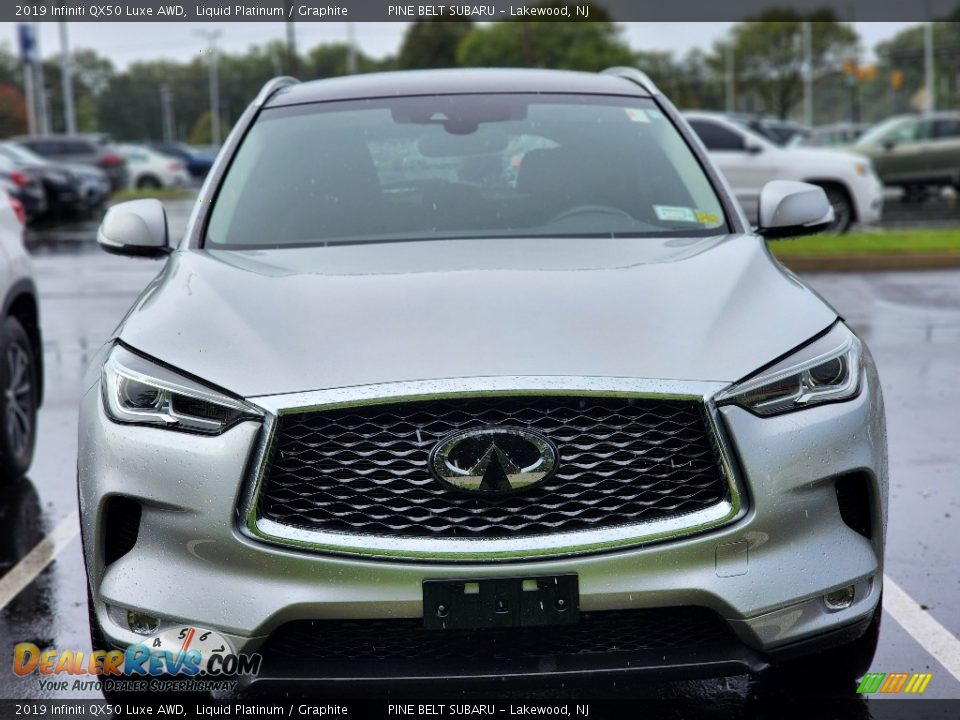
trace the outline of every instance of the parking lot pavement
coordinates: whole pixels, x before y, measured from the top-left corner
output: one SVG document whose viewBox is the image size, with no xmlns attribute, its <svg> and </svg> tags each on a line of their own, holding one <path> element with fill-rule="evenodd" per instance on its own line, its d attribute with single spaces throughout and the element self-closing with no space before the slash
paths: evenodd
<svg viewBox="0 0 960 720">
<path fill-rule="evenodd" d="M 960 620 L 960 559 L 956 554 L 960 496 L 956 467 L 960 467 L 960 444 L 956 440 L 960 382 L 960 271 L 860 274 L 817 274 L 805 278 L 845 316 L 870 344 L 879 366 L 887 404 L 891 468 L 891 493 L 887 575 L 903 590 L 893 608 L 889 587 L 880 648 L 873 669 L 878 672 L 932 672 L 934 676 L 924 696 L 960 698 L 960 682 L 943 663 L 958 673 Z M 75 518 L 76 408 L 83 368 L 143 287 L 161 267 L 158 261 L 118 258 L 101 253 L 93 243 L 94 222 L 49 229 L 31 238 L 41 302 L 47 384 L 35 462 L 28 480 L 0 490 L 0 662 L 0 697 L 97 697 L 95 692 L 42 691 L 34 677 L 19 679 L 8 670 L 13 644 L 26 641 L 67 649 L 88 647 L 84 574 Z M 672 683 L 643 690 L 652 696 L 711 700 L 702 717 L 737 717 L 751 692 L 746 677 L 719 681 Z M 871 700 L 848 711 L 846 717 L 871 717 L 879 703 Z M 176 234 L 185 222 L 186 207 L 174 207 L 171 230 Z M 555 692 L 531 687 L 520 694 L 534 698 L 553 697 Z"/>
</svg>

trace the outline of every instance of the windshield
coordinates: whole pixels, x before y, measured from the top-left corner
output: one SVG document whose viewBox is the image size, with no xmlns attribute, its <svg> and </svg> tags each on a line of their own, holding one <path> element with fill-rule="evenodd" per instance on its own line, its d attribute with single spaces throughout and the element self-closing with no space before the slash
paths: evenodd
<svg viewBox="0 0 960 720">
<path fill-rule="evenodd" d="M 858 140 L 856 144 L 868 145 L 869 144 L 876 144 L 883 141 L 887 135 L 900 126 L 910 121 L 902 118 L 892 118 L 878 124 L 866 131 Z"/>
<path fill-rule="evenodd" d="M 4 143 L 0 149 L 5 155 L 19 162 L 37 165 L 47 165 L 49 161 L 24 147 L 13 143 Z"/>
<path fill-rule="evenodd" d="M 731 117 L 727 119 L 735 125 L 740 132 L 753 144 L 759 145 L 768 149 L 777 147 L 775 143 L 767 136 L 759 132 L 754 128 L 750 126 L 748 122 L 740 118 L 735 117 Z"/>
<path fill-rule="evenodd" d="M 705 174 L 678 131 L 650 99 L 632 97 L 516 94 L 424 96 L 315 104 L 265 110 L 243 141 L 217 196 L 207 230 L 207 246 L 237 248 L 471 237 L 643 236 L 710 235 L 727 226 L 722 208 Z"/>
</svg>

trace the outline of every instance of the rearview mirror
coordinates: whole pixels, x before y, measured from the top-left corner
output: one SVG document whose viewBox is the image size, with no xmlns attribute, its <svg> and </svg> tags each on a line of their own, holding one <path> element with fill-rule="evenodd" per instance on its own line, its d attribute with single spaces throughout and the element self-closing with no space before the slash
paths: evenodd
<svg viewBox="0 0 960 720">
<path fill-rule="evenodd" d="M 795 181 L 775 180 L 766 184 L 761 192 L 759 206 L 759 224 L 758 233 L 768 239 L 773 239 L 814 234 L 828 227 L 834 220 L 834 212 L 823 189 L 815 185 Z"/>
<path fill-rule="evenodd" d="M 109 253 L 120 255 L 143 257 L 159 257 L 171 251 L 168 241 L 167 219 L 162 203 L 155 199 L 142 199 L 125 202 L 111 207 L 106 214 L 98 230 L 97 239 L 100 246 Z"/>
</svg>

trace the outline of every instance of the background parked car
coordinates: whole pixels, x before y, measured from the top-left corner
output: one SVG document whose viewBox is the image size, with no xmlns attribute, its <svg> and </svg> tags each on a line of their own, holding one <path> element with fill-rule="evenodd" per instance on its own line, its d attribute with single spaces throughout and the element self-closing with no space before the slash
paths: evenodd
<svg viewBox="0 0 960 720">
<path fill-rule="evenodd" d="M 24 211 L 27 221 L 32 221 L 44 214 L 47 209 L 47 199 L 43 184 L 39 177 L 29 170 L 22 168 L 14 162 L 0 155 L 0 185 L 8 195 L 18 200 Z"/>
<path fill-rule="evenodd" d="M 797 134 L 789 141 L 788 146 L 795 147 L 835 147 L 849 145 L 857 141 L 869 125 L 861 123 L 837 123 L 815 127 L 804 134 Z"/>
<path fill-rule="evenodd" d="M 849 149 L 872 160 L 878 174 L 886 185 L 904 187 L 909 197 L 921 197 L 928 188 L 948 186 L 960 188 L 960 112 L 939 112 L 920 116 L 907 115 L 893 117 L 871 128 Z"/>
<path fill-rule="evenodd" d="M 23 477 L 31 464 L 36 437 L 36 417 L 42 396 L 43 378 L 42 365 L 43 357 L 36 289 L 23 239 L 23 225 L 15 202 L 11 203 L 6 193 L 0 190 L 0 357 L 4 370 L 0 375 L 0 481 L 7 482 Z"/>
<path fill-rule="evenodd" d="M 812 130 L 808 127 L 791 121 L 741 114 L 730 114 L 728 119 L 751 130 L 777 145 L 784 146 L 798 138 L 806 137 Z"/>
<path fill-rule="evenodd" d="M 79 190 L 85 210 L 93 210 L 102 207 L 110 197 L 113 189 L 111 179 L 105 171 L 99 168 L 85 165 L 69 165 L 79 184 Z"/>
<path fill-rule="evenodd" d="M 183 161 L 158 152 L 148 147 L 137 145 L 118 145 L 117 149 L 127 162 L 129 179 L 128 183 L 130 188 L 145 188 L 178 187 L 186 185 L 189 181 L 189 174 Z"/>
<path fill-rule="evenodd" d="M 703 142 L 715 163 L 723 173 L 748 216 L 756 222 L 760 192 L 766 183 L 775 179 L 804 181 L 822 186 L 834 208 L 835 220 L 828 232 L 845 233 L 853 222 L 873 223 L 879 220 L 882 211 L 883 187 L 875 175 L 868 159 L 846 153 L 808 148 L 783 148 L 723 115 L 707 113 L 686 113 L 687 120 Z"/>
<path fill-rule="evenodd" d="M 182 161 L 193 179 L 203 179 L 209 171 L 217 152 L 209 152 L 210 149 L 198 149 L 179 142 L 155 141 L 148 141 L 143 143 L 158 152 Z"/>
<path fill-rule="evenodd" d="M 66 214 L 87 210 L 87 200 L 83 193 L 81 179 L 70 166 L 49 161 L 23 146 L 13 142 L 1 142 L 0 147 L 0 157 L 8 159 L 24 170 L 34 173 L 40 178 L 46 193 L 48 213 L 58 214 Z"/>
<path fill-rule="evenodd" d="M 108 176 L 112 192 L 127 186 L 127 167 L 123 158 L 110 143 L 107 137 L 102 135 L 49 135 L 47 136 L 26 136 L 15 138 L 16 141 L 45 158 L 61 162 L 86 165 L 102 169 Z"/>
</svg>

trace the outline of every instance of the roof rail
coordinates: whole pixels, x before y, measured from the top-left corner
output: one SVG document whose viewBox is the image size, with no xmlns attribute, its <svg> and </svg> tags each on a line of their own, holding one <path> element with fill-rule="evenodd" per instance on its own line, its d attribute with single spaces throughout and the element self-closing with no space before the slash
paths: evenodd
<svg viewBox="0 0 960 720">
<path fill-rule="evenodd" d="M 662 94 L 654 83 L 647 74 L 638 69 L 625 66 L 617 66 L 603 70 L 601 74 L 612 75 L 626 79 L 638 85 L 652 94 Z"/>
<path fill-rule="evenodd" d="M 256 97 L 253 103 L 257 106 L 261 106 L 265 104 L 275 92 L 283 88 L 300 83 L 298 79 L 288 76 L 282 76 L 273 78 L 265 83 Z"/>
</svg>

